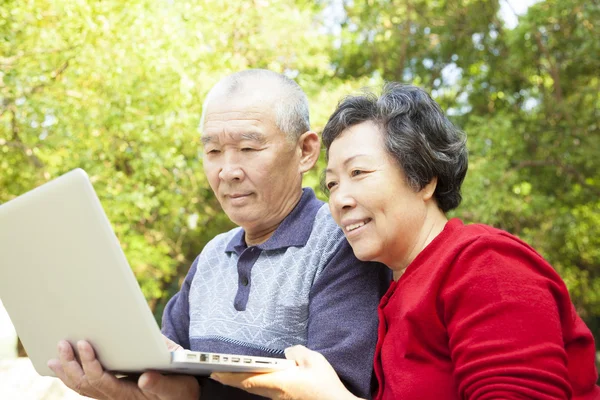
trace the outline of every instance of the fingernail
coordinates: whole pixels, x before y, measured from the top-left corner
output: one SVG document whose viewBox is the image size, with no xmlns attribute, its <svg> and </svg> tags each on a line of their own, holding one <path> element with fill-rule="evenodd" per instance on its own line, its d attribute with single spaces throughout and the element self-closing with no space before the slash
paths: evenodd
<svg viewBox="0 0 600 400">
<path fill-rule="evenodd" d="M 61 340 L 58 344 L 58 349 L 59 353 L 65 353 L 67 350 L 67 346 L 66 342 L 62 341 Z"/>
<path fill-rule="evenodd" d="M 138 387 L 144 391 L 148 391 L 149 387 L 149 380 L 147 374 L 146 375 L 145 373 L 141 375 L 138 380 Z"/>
<path fill-rule="evenodd" d="M 209 376 L 210 378 L 210 379 L 214 380 L 220 383 L 221 383 L 219 375 L 217 373 L 213 373 Z"/>
</svg>

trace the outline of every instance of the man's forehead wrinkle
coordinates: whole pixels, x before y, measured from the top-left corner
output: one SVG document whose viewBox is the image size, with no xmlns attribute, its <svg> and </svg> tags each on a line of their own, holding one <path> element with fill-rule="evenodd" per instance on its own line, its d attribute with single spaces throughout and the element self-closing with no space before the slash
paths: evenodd
<svg viewBox="0 0 600 400">
<path fill-rule="evenodd" d="M 226 111 L 211 111 L 207 112 L 207 122 L 211 118 L 218 117 L 222 118 L 226 117 L 233 116 L 234 119 L 239 119 L 234 117 L 237 115 L 247 115 L 251 117 L 257 117 L 255 118 L 239 118 L 240 120 L 251 119 L 258 119 L 266 114 L 264 111 L 257 107 L 257 111 L 253 111 L 248 109 L 237 111 L 228 110 Z"/>
<path fill-rule="evenodd" d="M 262 121 L 258 119 L 251 119 L 245 118 L 243 119 L 229 119 L 207 120 L 205 123 L 205 127 L 204 131 L 213 130 L 219 132 L 227 132 L 239 130 L 247 131 L 248 130 L 259 130 L 262 123 Z"/>
<path fill-rule="evenodd" d="M 268 142 L 267 133 L 272 129 L 277 129 L 273 107 L 269 107 L 266 103 L 272 103 L 271 99 L 259 98 L 247 95 L 247 94 L 235 98 L 227 97 L 221 97 L 213 98 L 208 107 L 205 117 L 202 138 L 202 144 L 214 143 L 218 143 L 224 140 L 240 141 L 245 140 L 250 140 L 263 144 Z"/>
<path fill-rule="evenodd" d="M 262 107 L 249 107 L 239 110 L 233 110 L 229 109 L 225 110 L 214 109 L 207 112 L 205 119 L 205 125 L 207 126 L 216 123 L 236 124 L 237 123 L 249 123 L 253 125 L 264 123 L 268 121 L 274 120 L 274 116 L 268 115 Z"/>
</svg>

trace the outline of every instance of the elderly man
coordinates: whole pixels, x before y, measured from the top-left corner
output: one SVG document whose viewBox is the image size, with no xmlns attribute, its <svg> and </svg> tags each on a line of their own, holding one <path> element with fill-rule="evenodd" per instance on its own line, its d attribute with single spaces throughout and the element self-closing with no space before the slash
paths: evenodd
<svg viewBox="0 0 600 400">
<path fill-rule="evenodd" d="M 299 343 L 323 354 L 333 366 L 349 390 L 360 396 L 369 397 L 373 356 L 377 330 L 376 307 L 389 282 L 389 275 L 383 266 L 358 261 L 331 217 L 327 205 L 317 200 L 311 188 L 302 189 L 302 175 L 314 166 L 320 153 L 319 136 L 310 130 L 307 97 L 296 83 L 282 75 L 267 70 L 247 70 L 230 75 L 215 85 L 208 95 L 204 105 L 202 122 L 203 164 L 210 185 L 226 214 L 240 227 L 215 237 L 195 260 L 181 288 L 166 307 L 163 319 L 163 334 L 186 349 L 230 353 L 283 357 L 285 348 Z M 84 394 L 101 398 L 167 399 L 176 398 L 248 398 L 248 394 L 221 385 L 207 378 L 195 379 L 183 376 L 163 376 L 157 373 L 144 373 L 137 382 L 120 381 L 102 370 L 88 343 L 80 342 L 81 365 L 76 361 L 67 342 L 59 344 L 59 360 L 52 360 L 49 365 L 66 384 Z"/>
</svg>

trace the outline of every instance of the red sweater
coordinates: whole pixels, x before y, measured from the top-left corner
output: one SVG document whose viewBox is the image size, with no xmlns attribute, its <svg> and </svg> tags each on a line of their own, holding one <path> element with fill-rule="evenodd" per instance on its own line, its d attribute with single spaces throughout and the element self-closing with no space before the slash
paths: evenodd
<svg viewBox="0 0 600 400">
<path fill-rule="evenodd" d="M 528 245 L 508 233 L 483 225 L 463 225 L 459 219 L 451 219 L 442 231 L 412 262 L 398 281 L 394 281 L 379 305 L 379 334 L 375 357 L 375 371 L 379 384 L 376 399 L 565 399 L 600 399 L 600 389 L 596 385 L 595 348 L 592 334 L 576 313 L 565 285 L 553 268 Z"/>
</svg>

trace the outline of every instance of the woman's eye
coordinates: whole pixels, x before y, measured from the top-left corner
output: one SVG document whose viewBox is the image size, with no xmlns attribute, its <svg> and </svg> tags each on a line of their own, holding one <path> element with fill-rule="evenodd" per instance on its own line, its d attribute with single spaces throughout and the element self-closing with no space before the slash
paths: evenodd
<svg viewBox="0 0 600 400">
<path fill-rule="evenodd" d="M 210 149 L 212 150 L 209 150 L 208 149 L 207 154 L 216 154 L 220 153 L 220 150 L 214 149 Z"/>
<path fill-rule="evenodd" d="M 363 173 L 365 171 L 359 170 L 352 170 L 350 174 L 352 177 L 357 176 Z"/>
<path fill-rule="evenodd" d="M 255 151 L 255 149 L 253 148 L 242 148 L 241 151 L 244 152 L 248 152 Z"/>
<path fill-rule="evenodd" d="M 334 187 L 335 187 L 337 183 L 335 182 L 327 182 L 326 185 L 327 189 L 330 190 Z"/>
</svg>

